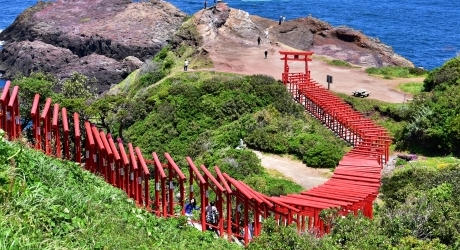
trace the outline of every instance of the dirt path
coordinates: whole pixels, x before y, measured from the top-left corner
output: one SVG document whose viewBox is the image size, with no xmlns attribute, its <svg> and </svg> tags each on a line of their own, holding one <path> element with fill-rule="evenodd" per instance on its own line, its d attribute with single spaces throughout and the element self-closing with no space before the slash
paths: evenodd
<svg viewBox="0 0 460 250">
<path fill-rule="evenodd" d="M 244 40 L 236 41 L 231 41 L 217 37 L 213 43 L 206 48 L 210 57 L 214 63 L 214 68 L 210 70 L 246 74 L 261 74 L 273 76 L 276 79 L 281 79 L 281 74 L 283 71 L 283 63 L 280 59 L 279 50 L 290 50 L 292 49 L 264 41 L 259 47 L 256 41 L 248 41 Z M 395 103 L 401 103 L 408 99 L 412 99 L 412 96 L 396 90 L 396 86 L 401 83 L 417 81 L 423 81 L 423 78 L 416 78 L 409 79 L 405 78 L 397 79 L 384 79 L 377 77 L 370 76 L 365 72 L 365 68 L 359 67 L 352 68 L 332 66 L 316 58 L 308 64 L 313 79 L 327 88 L 326 75 L 333 75 L 333 84 L 330 86 L 332 91 L 348 94 L 355 90 L 364 89 L 371 93 L 370 98 Z M 304 72 L 304 62 L 289 62 L 290 72 Z M 264 51 L 268 50 L 268 58 L 264 60 Z"/>
<path fill-rule="evenodd" d="M 261 160 L 261 165 L 268 169 L 273 169 L 281 173 L 286 177 L 292 180 L 306 189 L 309 189 L 324 183 L 324 182 L 328 180 L 332 172 L 330 169 L 322 169 L 312 168 L 308 167 L 299 160 L 295 160 L 287 156 L 282 156 L 267 154 L 258 151 L 252 150 Z"/>
</svg>

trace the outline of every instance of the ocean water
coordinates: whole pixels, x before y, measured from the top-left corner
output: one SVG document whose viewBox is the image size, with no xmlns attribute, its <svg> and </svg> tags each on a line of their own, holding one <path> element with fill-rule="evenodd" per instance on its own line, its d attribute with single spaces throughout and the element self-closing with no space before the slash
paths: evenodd
<svg viewBox="0 0 460 250">
<path fill-rule="evenodd" d="M 347 26 L 361 31 L 368 36 L 375 37 L 393 48 L 395 52 L 412 61 L 416 66 L 431 69 L 441 66 L 445 61 L 454 57 L 460 52 L 460 34 L 457 30 L 460 25 L 460 0 L 369 0 L 365 1 L 349 0 L 319 0 L 315 1 L 299 0 L 225 0 L 230 7 L 247 11 L 252 15 L 256 15 L 276 20 L 282 15 L 288 20 L 311 15 L 335 26 Z M 38 0 L 0 0 L 0 8 L 2 12 L 0 20 L 0 30 L 6 29 L 22 11 L 35 4 Z M 188 14 L 192 14 L 204 7 L 204 0 L 167 0 Z M 214 0 L 207 0 L 207 6 L 214 5 Z"/>
</svg>

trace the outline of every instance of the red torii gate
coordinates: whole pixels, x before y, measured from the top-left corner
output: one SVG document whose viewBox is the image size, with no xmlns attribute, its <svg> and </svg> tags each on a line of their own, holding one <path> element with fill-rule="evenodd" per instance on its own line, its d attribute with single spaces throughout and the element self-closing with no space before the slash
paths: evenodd
<svg viewBox="0 0 460 250">
<path fill-rule="evenodd" d="M 162 165 L 156 153 L 157 152 L 152 152 L 153 161 L 149 163 L 153 163 L 154 167 L 155 189 L 155 196 L 154 207 L 153 212 L 155 212 L 157 216 L 162 216 L 166 217 L 167 216 L 166 205 L 166 181 L 167 177 L 164 170 Z M 161 201 L 160 202 L 160 198 L 161 196 Z M 161 195 L 160 194 L 161 191 Z"/>
<path fill-rule="evenodd" d="M 0 98 L 0 129 L 2 129 L 6 131 L 6 133 L 8 129 L 7 124 L 7 106 L 9 102 L 10 96 L 9 89 L 11 84 L 10 80 L 9 82 L 8 80 L 3 88 L 2 94 Z"/>
<path fill-rule="evenodd" d="M 320 186 L 298 194 L 276 197 L 268 197 L 253 190 L 243 182 L 235 180 L 215 167 L 217 177 L 212 176 L 204 165 L 200 165 L 203 176 L 189 158 L 189 164 L 192 181 L 194 174 L 200 185 L 203 209 L 207 203 L 207 192 L 210 187 L 217 195 L 219 211 L 223 214 L 223 194 L 227 199 L 227 233 L 244 239 L 246 245 L 249 240 L 249 218 L 254 216 L 254 237 L 260 234 L 262 216 L 267 217 L 269 212 L 273 212 L 277 220 L 286 224 L 296 223 L 299 231 L 305 230 L 307 219 L 310 227 L 318 228 L 320 235 L 328 231 L 328 226 L 319 219 L 319 213 L 323 208 L 342 207 L 341 214 L 362 210 L 365 216 L 372 218 L 372 203 L 378 193 L 381 166 L 388 158 L 388 147 L 391 140 L 387 131 L 380 126 L 374 124 L 357 112 L 352 111 L 349 106 L 311 79 L 308 67 L 308 62 L 313 52 L 293 52 L 281 51 L 285 64 L 283 76 L 283 82 L 297 101 L 304 105 L 307 111 L 343 138 L 352 142 L 356 146 L 342 160 L 330 180 Z M 85 125 L 86 135 L 86 169 L 104 176 L 107 181 L 125 190 L 129 197 L 133 198 L 138 205 L 143 205 L 149 209 L 148 170 L 139 148 L 134 149 L 129 143 L 129 161 L 121 140 L 117 140 L 120 154 L 118 154 L 112 138 L 86 121 Z M 182 215 L 184 207 L 184 191 L 183 184 L 185 177 L 169 154 L 165 153 L 168 164 L 162 164 L 154 152 L 154 157 L 156 190 L 155 191 L 155 209 L 165 217 L 178 215 L 174 210 L 174 188 L 172 180 L 178 179 L 180 187 L 180 195 L 178 203 L 182 206 Z M 31 112 L 34 122 L 34 138 L 39 138 L 36 147 L 46 149 L 46 153 L 60 155 L 59 129 L 59 105 L 55 103 L 51 121 L 51 99 L 48 98 L 41 116 L 39 114 L 39 96 L 36 94 Z M 8 131 L 10 136 L 17 136 L 19 123 L 18 98 L 19 89 L 16 85 L 10 96 L 8 83 L 1 96 L 0 125 Z M 239 212 L 235 214 L 237 228 L 243 228 L 245 236 L 231 232 L 231 218 L 233 209 L 238 210 L 239 204 L 244 205 L 243 211 L 244 221 L 243 225 L 239 225 Z M 288 61 L 305 61 L 305 73 L 289 73 Z M 65 135 L 69 130 L 66 111 L 64 107 L 61 114 L 64 137 L 64 150 L 68 148 Z M 74 113 L 75 143 L 79 144 L 80 137 L 78 113 Z M 40 136 L 40 118 L 45 123 L 43 136 Z M 219 222 L 219 232 L 223 235 L 223 215 Z M 160 211 L 159 179 L 161 178 L 161 200 L 162 211 Z M 77 163 L 79 156 L 79 145 L 75 145 Z M 53 135 L 57 142 L 57 146 L 50 143 Z M 163 167 L 168 167 L 168 176 L 164 172 Z M 232 206 L 232 199 L 235 199 L 236 206 Z M 64 154 L 67 159 L 69 152 L 65 151 Z M 202 209 L 202 222 L 205 215 Z M 201 226 L 207 226 L 205 221 Z M 11 111 L 10 115 L 4 111 Z M 165 183 L 169 179 L 169 186 Z M 144 190 L 142 185 L 144 179 Z"/>
<path fill-rule="evenodd" d="M 9 90 L 11 83 L 10 81 L 7 81 L 3 89 L 0 99 L 0 129 L 3 129 L 8 134 L 8 138 L 11 140 L 19 137 L 21 133 L 21 121 L 19 113 L 19 99 L 18 95 L 19 91 L 19 87 L 14 85 L 11 95 Z"/>
<path fill-rule="evenodd" d="M 284 56 L 280 59 L 285 61 L 284 62 L 284 72 L 282 75 L 282 80 L 284 85 L 286 85 L 288 81 L 289 75 L 301 75 L 306 78 L 309 79 L 311 78 L 309 69 L 308 64 L 309 61 L 312 61 L 311 57 L 313 54 L 313 52 L 307 51 L 279 51 L 280 54 Z M 289 68 L 288 61 L 301 61 L 305 62 L 305 72 L 304 74 L 300 73 L 289 73 Z"/>
</svg>

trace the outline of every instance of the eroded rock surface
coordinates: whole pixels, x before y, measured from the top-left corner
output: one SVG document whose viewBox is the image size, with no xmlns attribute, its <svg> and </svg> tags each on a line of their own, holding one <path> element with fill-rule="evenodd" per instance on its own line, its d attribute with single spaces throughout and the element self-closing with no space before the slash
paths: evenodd
<svg viewBox="0 0 460 250">
<path fill-rule="evenodd" d="M 65 1 L 60 0 L 53 2 L 40 2 L 20 15 L 11 26 L 4 30 L 0 35 L 0 40 L 6 41 L 0 55 L 0 71 L 7 77 L 13 77 L 17 71 L 27 75 L 32 71 L 43 71 L 52 73 L 62 78 L 69 76 L 74 71 L 78 71 L 90 77 L 95 77 L 98 81 L 97 89 L 101 92 L 107 90 L 111 84 L 116 84 L 139 66 L 139 62 L 153 56 L 172 39 L 175 32 L 185 19 L 186 14 L 167 2 L 161 1 L 139 2 L 135 3 L 130 0 L 81 0 Z"/>
<path fill-rule="evenodd" d="M 391 47 L 380 42 L 378 39 L 369 37 L 360 32 L 347 27 L 334 27 L 327 23 L 315 18 L 311 17 L 300 18 L 284 22 L 280 26 L 277 21 L 250 15 L 246 11 L 230 8 L 226 3 L 220 3 L 216 7 L 198 12 L 195 16 L 198 29 L 204 38 L 204 47 L 212 48 L 218 39 L 234 46 L 254 46 L 257 42 L 257 37 L 260 36 L 263 40 L 267 40 L 265 31 L 268 31 L 268 40 L 273 44 L 281 43 L 294 49 L 314 51 L 318 55 L 325 55 L 365 67 L 400 66 L 414 67 L 413 63 L 399 55 L 395 53 Z"/>
<path fill-rule="evenodd" d="M 134 70 L 140 67 L 144 60 L 155 55 L 160 49 L 171 41 L 177 47 L 183 44 L 196 46 L 199 55 L 206 56 L 218 53 L 230 53 L 228 48 L 253 47 L 257 44 L 257 36 L 261 37 L 265 45 L 268 41 L 272 45 L 282 44 L 284 48 L 313 51 L 318 55 L 324 55 L 347 61 L 353 64 L 369 67 L 376 67 L 393 65 L 414 67 L 411 62 L 393 52 L 392 48 L 351 28 L 343 27 L 334 27 L 327 23 L 312 17 L 301 18 L 284 22 L 279 26 L 277 21 L 251 15 L 245 11 L 231 8 L 226 3 L 220 2 L 214 7 L 199 11 L 193 16 L 189 25 L 196 25 L 196 29 L 180 28 L 187 15 L 167 2 L 154 0 L 134 3 L 130 0 L 78 0 L 68 1 L 58 0 L 53 2 L 39 2 L 21 14 L 12 25 L 0 33 L 0 40 L 5 41 L 4 48 L 0 54 L 0 73 L 10 79 L 18 72 L 28 75 L 33 71 L 41 71 L 53 73 L 62 80 L 76 71 L 99 80 L 96 87 L 100 93 L 118 83 Z M 225 60 L 213 63 L 218 64 L 230 64 L 231 56 Z M 231 67 L 235 70 L 245 68 L 242 64 Z M 274 48 L 270 48 L 269 54 L 277 53 Z M 265 38 L 266 29 L 269 35 Z"/>
</svg>

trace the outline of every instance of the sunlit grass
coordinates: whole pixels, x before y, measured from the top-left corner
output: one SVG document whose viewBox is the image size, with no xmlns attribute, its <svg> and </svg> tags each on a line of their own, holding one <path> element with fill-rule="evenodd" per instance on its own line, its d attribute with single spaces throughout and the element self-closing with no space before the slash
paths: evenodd
<svg viewBox="0 0 460 250">
<path fill-rule="evenodd" d="M 374 75 L 381 76 L 385 79 L 400 78 L 409 78 L 426 76 L 428 72 L 426 70 L 418 68 L 405 67 L 395 66 L 389 66 L 385 67 L 381 67 L 377 68 L 375 67 L 367 68 L 366 71 L 369 75 Z"/>
<path fill-rule="evenodd" d="M 423 82 L 406 82 L 408 83 L 403 83 L 397 86 L 398 89 L 406 93 L 413 94 L 417 94 L 422 92 L 424 88 L 423 86 Z"/>
<path fill-rule="evenodd" d="M 452 165 L 456 165 L 460 164 L 460 159 L 458 158 L 449 156 L 445 157 L 430 157 L 418 156 L 417 160 L 414 160 L 409 162 L 405 162 L 404 165 L 403 165 L 399 167 L 406 168 L 427 168 L 433 170 L 440 170 Z"/>
</svg>

